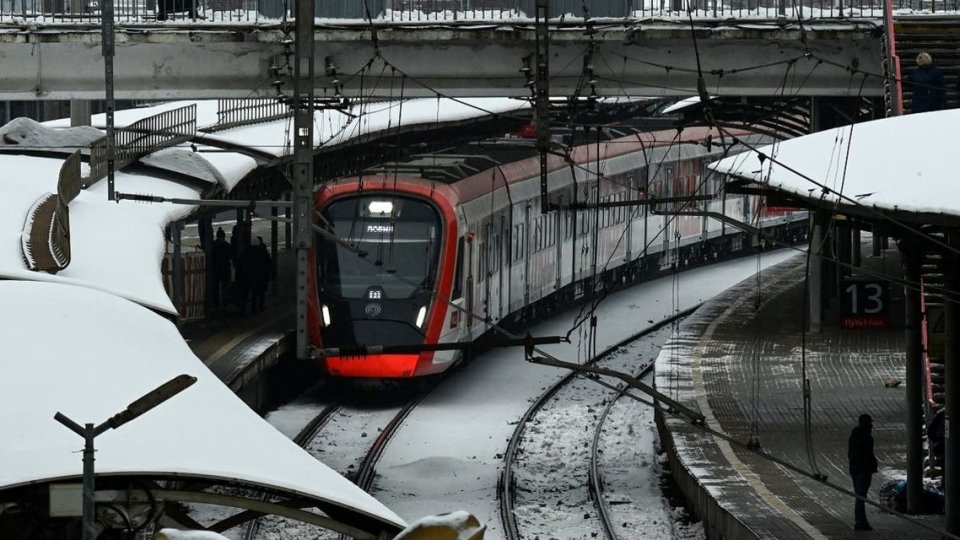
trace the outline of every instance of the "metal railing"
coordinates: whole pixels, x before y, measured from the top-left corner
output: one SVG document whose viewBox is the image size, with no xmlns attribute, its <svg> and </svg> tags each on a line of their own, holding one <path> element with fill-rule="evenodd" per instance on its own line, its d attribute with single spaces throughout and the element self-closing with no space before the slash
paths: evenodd
<svg viewBox="0 0 960 540">
<path fill-rule="evenodd" d="M 239 126 L 267 122 L 291 116 L 290 105 L 273 98 L 246 98 L 244 99 L 219 99 L 217 103 L 217 122 L 213 125 L 200 129 L 205 132 L 215 132 Z"/>
<path fill-rule="evenodd" d="M 688 7 L 698 19 L 730 18 L 747 19 L 798 18 L 829 19 L 859 17 L 883 17 L 885 0 L 607 0 L 587 2 L 590 18 L 611 19 L 687 18 Z M 317 22 L 349 22 L 364 23 L 370 20 L 377 23 L 483 22 L 532 22 L 536 0 L 315 0 Z M 113 0 L 117 24 L 162 24 L 165 20 L 180 23 L 275 23 L 294 18 L 294 0 Z M 99 23 L 102 0 L 0 0 L 0 21 L 7 23 Z M 899 13 L 939 13 L 960 12 L 960 0 L 894 0 L 891 7 Z M 551 18 L 572 21 L 583 20 L 583 4 L 582 0 L 551 0 L 549 10 Z"/>
<path fill-rule="evenodd" d="M 144 156 L 157 151 L 189 140 L 196 135 L 196 104 L 191 104 L 143 119 L 126 127 L 115 129 L 115 155 L 114 162 L 115 170 L 119 170 Z M 86 188 L 107 175 L 107 138 L 103 137 L 92 142 L 90 152 L 90 174 L 82 187 Z"/>
</svg>

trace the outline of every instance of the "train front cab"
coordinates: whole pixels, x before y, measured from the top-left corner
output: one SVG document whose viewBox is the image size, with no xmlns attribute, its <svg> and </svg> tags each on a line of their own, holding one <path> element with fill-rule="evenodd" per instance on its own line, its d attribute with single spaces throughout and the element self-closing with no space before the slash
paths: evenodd
<svg viewBox="0 0 960 540">
<path fill-rule="evenodd" d="M 315 347 L 347 351 L 361 347 L 413 346 L 458 340 L 460 312 L 447 306 L 451 297 L 460 305 L 460 274 L 457 270 L 457 220 L 450 198 L 416 183 L 390 182 L 388 190 L 374 188 L 366 182 L 361 191 L 358 185 L 344 184 L 325 189 L 317 197 L 319 226 L 330 230 L 339 242 L 326 235 L 318 235 L 315 250 L 314 303 L 311 307 L 311 339 Z M 322 359 L 322 367 L 333 376 L 367 378 L 407 378 L 442 372 L 459 357 L 456 351 L 388 351 L 365 355 L 335 354 Z"/>
</svg>

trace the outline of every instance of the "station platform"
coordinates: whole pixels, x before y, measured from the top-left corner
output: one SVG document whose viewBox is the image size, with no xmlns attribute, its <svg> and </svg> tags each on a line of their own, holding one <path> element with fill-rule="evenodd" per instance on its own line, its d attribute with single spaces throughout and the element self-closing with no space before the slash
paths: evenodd
<svg viewBox="0 0 960 540">
<path fill-rule="evenodd" d="M 248 311 L 243 315 L 238 307 L 228 304 L 222 309 L 201 321 L 186 323 L 180 326 L 181 333 L 193 352 L 229 387 L 255 410 L 260 411 L 266 398 L 261 375 L 265 370 L 276 365 L 293 346 L 295 321 L 295 251 L 281 249 L 278 254 L 276 280 L 271 283 L 266 295 L 263 312 L 255 313 Z"/>
<path fill-rule="evenodd" d="M 847 468 L 847 441 L 860 413 L 873 415 L 875 448 L 881 470 L 873 478 L 868 497 L 877 502 L 879 488 L 890 480 L 906 478 L 905 333 L 903 327 L 902 292 L 889 328 L 840 329 L 836 313 L 827 315 L 820 333 L 801 332 L 806 258 L 800 255 L 764 272 L 760 281 L 750 278 L 704 305 L 682 325 L 677 335 L 661 350 L 656 367 L 657 390 L 704 415 L 707 426 L 745 444 L 753 437 L 761 450 L 803 470 L 828 475 L 823 483 L 783 467 L 741 446 L 705 432 L 681 419 L 657 412 L 660 437 L 679 487 L 705 526 L 708 538 L 738 539 L 753 538 L 910 538 L 914 540 L 940 538 L 938 533 L 868 505 L 867 514 L 874 531 L 853 531 L 854 498 L 828 484 L 853 491 Z M 898 251 L 889 248 L 878 257 L 863 256 L 863 265 L 873 272 L 903 280 Z M 804 356 L 811 387 L 810 437 L 805 436 L 802 371 Z M 939 529 L 944 523 L 943 515 L 915 516 L 917 522 Z"/>
</svg>

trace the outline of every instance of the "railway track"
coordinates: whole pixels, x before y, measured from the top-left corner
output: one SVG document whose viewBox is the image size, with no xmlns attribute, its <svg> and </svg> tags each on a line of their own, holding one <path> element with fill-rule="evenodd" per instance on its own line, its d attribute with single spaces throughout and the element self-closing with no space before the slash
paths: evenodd
<svg viewBox="0 0 960 540">
<path fill-rule="evenodd" d="M 339 403 L 335 402 L 325 406 L 296 434 L 292 440 L 302 448 L 305 448 L 308 443 L 314 439 L 323 427 L 340 408 Z M 241 536 L 242 540 L 253 540 L 256 538 L 260 528 L 260 519 L 254 519 L 245 528 Z"/>
<path fill-rule="evenodd" d="M 401 404 L 384 407 L 378 404 L 362 403 L 350 403 L 342 393 L 336 394 L 334 401 L 322 407 L 293 438 L 297 444 L 366 491 L 370 490 L 376 477 L 376 466 L 388 443 L 398 431 L 406 418 L 425 397 L 440 383 L 441 379 L 437 378 L 404 398 Z M 253 540 L 259 537 L 261 528 L 265 528 L 264 522 L 276 520 L 276 518 L 252 521 L 241 537 L 245 540 Z M 337 538 L 335 532 L 317 538 Z M 368 442 L 370 433 L 377 433 L 372 442 Z M 339 423 L 346 427 L 339 428 Z"/>
<path fill-rule="evenodd" d="M 575 381 L 583 381 L 591 386 L 597 383 L 586 381 L 576 372 L 571 372 L 546 389 L 529 407 L 519 421 L 509 441 L 504 457 L 504 464 L 497 487 L 497 493 L 504 533 L 507 540 L 520 540 L 524 538 L 518 518 L 518 494 L 521 490 L 517 480 L 519 459 L 525 434 L 536 418 L 544 415 L 547 404 L 557 399 L 559 394 L 572 386 Z M 594 426 L 593 435 L 589 441 L 567 441 L 568 447 L 590 447 L 589 456 L 584 464 L 585 472 L 580 470 L 580 476 L 586 476 L 583 481 L 587 486 L 586 496 L 594 501 L 594 516 L 579 514 L 576 520 L 581 521 L 590 518 L 609 540 L 618 538 L 603 493 L 603 482 L 600 472 L 598 450 L 602 426 L 616 400 L 623 393 L 622 388 L 606 385 L 613 390 L 612 399 L 610 392 L 602 390 L 598 393 L 599 385 L 593 391 L 598 403 L 606 402 Z M 606 349 L 588 361 L 586 365 L 595 365 L 612 357 L 621 351 L 661 330 L 692 312 L 695 307 L 648 327 Z M 550 489 L 561 490 L 563 478 L 542 480 L 551 471 L 539 471 L 539 474 L 528 474 L 534 480 L 553 485 Z M 592 414 L 591 407 L 577 402 L 577 415 Z M 650 371 L 654 365 L 652 359 L 637 370 L 640 376 Z M 535 501 L 526 505 L 525 509 L 548 508 L 547 503 Z M 569 479 L 574 477 L 569 470 L 556 473 Z M 571 456 L 564 453 L 562 460 L 572 460 Z M 537 530 L 537 535 L 541 536 L 548 531 Z M 542 431 L 548 429 L 541 426 L 536 426 Z M 549 423 L 549 418 L 542 422 Z"/>
</svg>

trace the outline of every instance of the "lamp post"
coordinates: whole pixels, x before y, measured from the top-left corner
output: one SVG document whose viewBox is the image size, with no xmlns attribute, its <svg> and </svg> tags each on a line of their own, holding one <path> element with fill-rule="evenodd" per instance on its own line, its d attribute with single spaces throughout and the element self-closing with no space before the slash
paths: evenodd
<svg viewBox="0 0 960 540">
<path fill-rule="evenodd" d="M 114 415 L 104 422 L 98 425 L 87 423 L 82 426 L 60 412 L 55 413 L 54 419 L 72 431 L 84 438 L 82 498 L 82 540 L 94 540 L 94 438 L 108 429 L 115 429 L 140 416 L 179 393 L 197 381 L 196 377 L 182 373 L 129 404 L 126 409 Z"/>
</svg>

